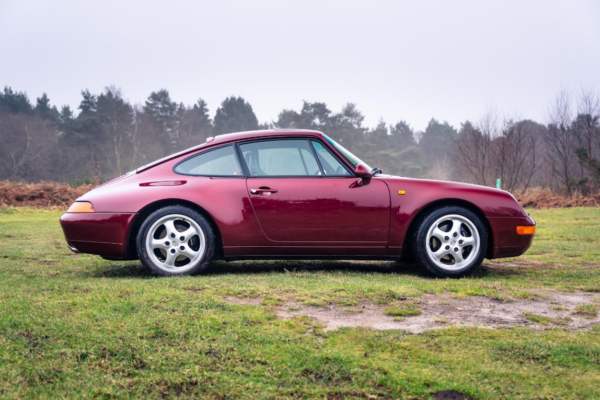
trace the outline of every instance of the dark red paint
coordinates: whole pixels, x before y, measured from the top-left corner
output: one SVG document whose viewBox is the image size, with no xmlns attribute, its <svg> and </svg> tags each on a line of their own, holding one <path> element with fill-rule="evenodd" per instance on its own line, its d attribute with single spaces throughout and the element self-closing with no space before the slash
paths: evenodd
<svg viewBox="0 0 600 400">
<path fill-rule="evenodd" d="M 66 213 L 60 219 L 67 241 L 79 251 L 124 259 L 133 249 L 127 247 L 140 224 L 135 218 L 165 205 L 180 203 L 201 208 L 216 225 L 224 257 L 286 257 L 290 256 L 321 257 L 399 257 L 411 224 L 422 211 L 444 202 L 468 206 L 486 220 L 490 231 L 488 257 L 493 258 L 521 255 L 531 246 L 533 235 L 517 235 L 517 225 L 535 225 L 533 221 L 509 193 L 491 188 L 459 183 L 413 179 L 382 175 L 372 176 L 362 164 L 355 168 L 346 163 L 355 173 L 354 177 L 337 178 L 331 177 L 214 177 L 184 176 L 173 173 L 173 166 L 188 157 L 222 144 L 268 137 L 307 137 L 319 139 L 345 162 L 343 157 L 325 140 L 319 131 L 260 131 L 222 135 L 209 142 L 160 160 L 90 191 L 78 200 L 91 202 L 97 213 L 83 214 Z M 250 189 L 258 189 L 255 195 Z"/>
<path fill-rule="evenodd" d="M 61 225 L 68 243 L 81 252 L 86 253 L 98 254 L 111 257 L 125 257 L 127 237 L 131 226 L 136 216 L 134 213 L 66 213 L 61 218 Z"/>
<path fill-rule="evenodd" d="M 376 181 L 364 186 L 356 185 L 358 178 L 333 178 L 310 177 L 306 178 L 248 178 L 246 182 L 253 207 L 263 231 L 268 239 L 278 242 L 298 242 L 343 243 L 354 242 L 358 244 L 366 242 L 385 247 L 388 239 L 390 206 L 389 192 L 384 182 Z M 250 189 L 263 187 L 275 188 L 278 193 L 252 193 Z"/>
</svg>

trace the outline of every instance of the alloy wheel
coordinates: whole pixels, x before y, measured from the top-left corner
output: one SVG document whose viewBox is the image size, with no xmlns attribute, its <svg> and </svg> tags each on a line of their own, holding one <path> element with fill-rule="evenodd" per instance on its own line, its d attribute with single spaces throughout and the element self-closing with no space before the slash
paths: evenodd
<svg viewBox="0 0 600 400">
<path fill-rule="evenodd" d="M 178 214 L 171 214 L 163 217 L 157 220 L 149 229 L 146 239 L 146 249 L 148 254 L 155 265 L 162 270 L 169 272 L 183 273 L 193 268 L 205 253 L 206 243 L 204 232 L 198 223 L 189 217 Z"/>
<path fill-rule="evenodd" d="M 439 267 L 445 270 L 454 271 L 462 269 L 470 265 L 478 256 L 480 245 L 480 238 L 479 233 L 473 222 L 462 215 L 453 214 L 444 216 L 435 221 L 430 227 L 426 236 L 426 246 L 428 255 L 433 262 Z"/>
</svg>

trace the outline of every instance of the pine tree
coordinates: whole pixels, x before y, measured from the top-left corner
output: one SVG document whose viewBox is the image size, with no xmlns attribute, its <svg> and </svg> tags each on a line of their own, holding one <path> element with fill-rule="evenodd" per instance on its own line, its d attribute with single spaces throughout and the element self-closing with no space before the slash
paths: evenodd
<svg viewBox="0 0 600 400">
<path fill-rule="evenodd" d="M 4 87 L 4 93 L 0 92 L 0 109 L 3 109 L 11 113 L 16 114 L 20 113 L 29 114 L 33 114 L 33 109 L 29 101 L 27 94 L 23 92 L 15 92 L 9 87 Z"/>
<path fill-rule="evenodd" d="M 236 97 L 232 96 L 223 100 L 220 107 L 217 109 L 214 121 L 214 133 L 218 135 L 235 132 L 254 130 L 258 129 L 258 121 L 250 104 L 241 97 Z"/>
<path fill-rule="evenodd" d="M 52 124 L 57 125 L 60 120 L 60 116 L 56 106 L 50 106 L 50 101 L 46 93 L 43 93 L 41 97 L 37 98 L 36 105 L 33 111 L 36 115 L 43 119 L 51 122 Z"/>
<path fill-rule="evenodd" d="M 414 137 L 414 133 L 412 129 L 409 124 L 404 121 L 401 121 L 390 127 L 390 132 L 392 139 L 392 145 L 395 151 L 401 151 L 407 148 L 418 145 L 417 144 Z"/>
<path fill-rule="evenodd" d="M 207 104 L 204 100 L 200 99 L 192 107 L 186 108 L 182 103 L 178 109 L 179 127 L 179 134 L 177 150 L 181 150 L 204 143 L 207 138 L 212 135 L 213 128 Z"/>
<path fill-rule="evenodd" d="M 170 154 L 176 146 L 177 140 L 177 128 L 178 122 L 177 113 L 179 108 L 178 104 L 170 99 L 169 93 L 166 89 L 162 89 L 156 92 L 152 92 L 145 103 L 144 109 L 144 113 L 148 115 L 155 128 L 159 140 L 163 147 L 163 151 L 164 155 Z"/>
</svg>

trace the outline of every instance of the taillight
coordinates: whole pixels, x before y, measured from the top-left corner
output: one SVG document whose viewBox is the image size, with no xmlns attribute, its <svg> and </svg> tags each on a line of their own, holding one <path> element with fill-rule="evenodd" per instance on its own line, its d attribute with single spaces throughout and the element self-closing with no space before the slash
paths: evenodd
<svg viewBox="0 0 600 400">
<path fill-rule="evenodd" d="M 85 201 L 77 201 L 69 208 L 67 212 L 70 213 L 95 213 L 95 210 L 92 204 L 92 203 Z"/>
</svg>

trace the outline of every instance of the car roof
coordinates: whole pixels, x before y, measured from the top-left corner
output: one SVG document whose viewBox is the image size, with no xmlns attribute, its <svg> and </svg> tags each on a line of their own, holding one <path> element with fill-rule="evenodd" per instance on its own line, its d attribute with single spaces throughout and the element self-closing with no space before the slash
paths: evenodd
<svg viewBox="0 0 600 400">
<path fill-rule="evenodd" d="M 319 131 L 300 129 L 273 129 L 269 130 L 259 130 L 240 132 L 219 135 L 215 136 L 214 140 L 210 142 L 211 146 L 215 144 L 228 142 L 242 140 L 266 137 L 289 136 L 309 136 L 322 137 L 323 133 Z"/>
<path fill-rule="evenodd" d="M 295 129 L 274 129 L 270 130 L 259 130 L 240 132 L 218 135 L 213 138 L 215 139 L 208 138 L 207 142 L 197 145 L 174 154 L 169 155 L 165 157 L 145 165 L 135 170 L 138 173 L 177 157 L 208 147 L 212 147 L 219 144 L 249 139 L 269 137 L 288 137 L 292 136 L 304 137 L 308 136 L 321 137 L 325 136 L 322 132 L 313 130 Z"/>
</svg>

